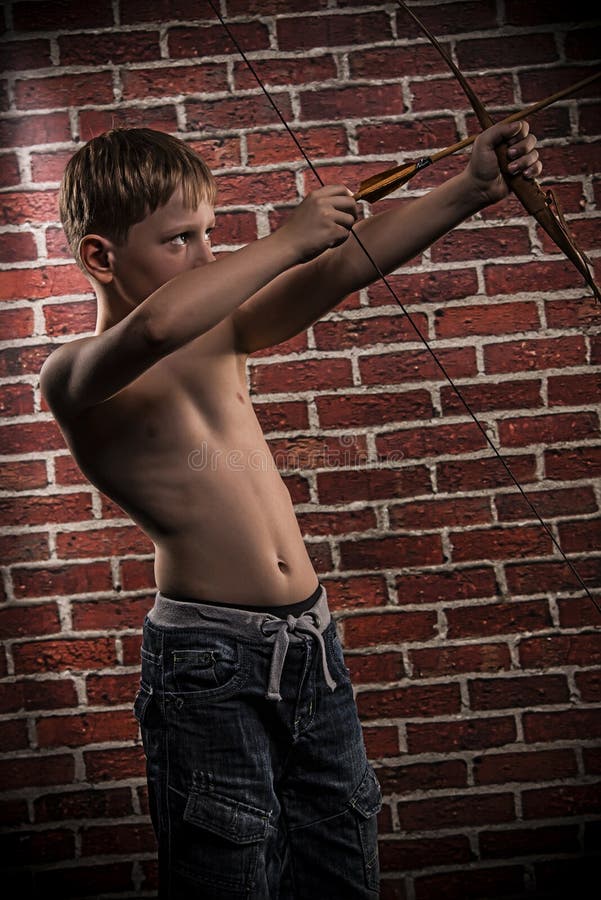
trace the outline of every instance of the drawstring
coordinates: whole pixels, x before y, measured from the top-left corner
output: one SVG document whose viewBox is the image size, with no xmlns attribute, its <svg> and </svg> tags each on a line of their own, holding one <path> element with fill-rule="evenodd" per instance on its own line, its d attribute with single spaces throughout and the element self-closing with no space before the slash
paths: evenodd
<svg viewBox="0 0 601 900">
<path fill-rule="evenodd" d="M 306 633 L 316 638 L 320 646 L 323 673 L 326 682 L 332 693 L 337 686 L 330 673 L 327 663 L 325 644 L 321 633 L 318 629 L 319 623 L 319 617 L 309 612 L 297 618 L 289 614 L 286 619 L 268 620 L 262 623 L 261 628 L 265 635 L 276 634 L 270 669 L 268 688 L 266 698 L 272 700 L 281 700 L 280 687 L 281 678 L 290 640 L 289 633 Z"/>
</svg>

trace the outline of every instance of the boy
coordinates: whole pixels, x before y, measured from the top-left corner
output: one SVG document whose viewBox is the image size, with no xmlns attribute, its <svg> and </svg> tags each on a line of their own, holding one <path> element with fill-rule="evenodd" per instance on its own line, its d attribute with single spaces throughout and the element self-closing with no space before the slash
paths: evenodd
<svg viewBox="0 0 601 900">
<path fill-rule="evenodd" d="M 64 344 L 44 362 L 40 387 L 80 467 L 89 480 L 121 506 L 155 543 L 156 603 L 144 621 L 141 686 L 134 707 L 144 742 L 152 819 L 159 845 L 160 898 L 276 898 L 351 900 L 378 897 L 377 813 L 381 805 L 379 786 L 367 759 L 350 681 L 324 590 L 309 560 L 287 491 L 271 459 L 247 391 L 245 365 L 249 353 L 281 342 L 309 327 L 350 293 L 376 280 L 376 273 L 350 233 L 358 214 L 351 192 L 341 185 L 323 187 L 308 196 L 275 233 L 215 260 L 210 245 L 216 184 L 207 166 L 178 139 L 146 128 L 107 131 L 81 148 L 67 165 L 60 192 L 60 215 L 75 258 L 93 286 L 99 303 L 95 335 Z M 542 169 L 526 122 L 492 126 L 477 139 L 466 170 L 407 207 L 392 209 L 356 224 L 357 233 L 383 271 L 392 271 L 473 213 L 508 194 L 493 147 L 507 141 L 515 170 L 534 178 Z"/>
</svg>

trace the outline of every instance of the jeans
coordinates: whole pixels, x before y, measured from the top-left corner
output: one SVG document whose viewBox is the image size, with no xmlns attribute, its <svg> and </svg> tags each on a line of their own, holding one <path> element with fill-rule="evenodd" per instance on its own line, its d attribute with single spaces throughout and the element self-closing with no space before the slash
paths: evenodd
<svg viewBox="0 0 601 900">
<path fill-rule="evenodd" d="M 379 895 L 377 814 L 381 807 L 381 789 L 366 753 L 350 679 L 324 588 L 314 607 L 297 618 L 170 600 L 158 592 L 155 605 L 144 621 L 141 681 L 133 711 L 140 725 L 146 759 L 150 809 L 159 848 L 159 899 L 166 900 L 375 900 Z"/>
</svg>

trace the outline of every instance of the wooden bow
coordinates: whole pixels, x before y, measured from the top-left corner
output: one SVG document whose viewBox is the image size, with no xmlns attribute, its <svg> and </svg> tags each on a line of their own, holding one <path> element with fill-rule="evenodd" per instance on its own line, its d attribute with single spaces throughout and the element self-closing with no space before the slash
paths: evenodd
<svg viewBox="0 0 601 900">
<path fill-rule="evenodd" d="M 468 147 L 473 144 L 478 135 L 472 135 L 467 138 L 450 146 L 410 162 L 401 164 L 378 173 L 362 181 L 354 196 L 354 200 L 363 200 L 371 203 L 383 198 L 398 188 L 403 186 L 420 171 L 435 162 Z M 591 75 L 541 100 L 502 119 L 501 123 L 508 123 L 525 118 L 576 92 L 601 77 L 601 69 Z"/>
<path fill-rule="evenodd" d="M 495 148 L 501 171 L 508 185 L 528 212 L 533 215 L 540 225 L 578 270 L 591 289 L 597 302 L 601 302 L 601 290 L 595 282 L 589 261 L 568 230 L 561 212 L 552 191 L 544 192 L 534 179 L 526 179 L 521 173 L 513 174 L 508 170 L 507 146 L 503 144 Z M 397 0 L 398 5 L 413 19 L 454 73 L 469 101 L 482 127 L 487 128 L 494 124 L 488 112 L 462 73 L 428 28 L 402 0 Z"/>
</svg>

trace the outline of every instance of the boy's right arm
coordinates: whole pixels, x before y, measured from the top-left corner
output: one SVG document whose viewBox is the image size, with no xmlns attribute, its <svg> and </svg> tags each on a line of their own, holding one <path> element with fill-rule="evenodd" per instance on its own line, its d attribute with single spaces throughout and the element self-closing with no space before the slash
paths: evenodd
<svg viewBox="0 0 601 900">
<path fill-rule="evenodd" d="M 84 410 L 111 398 L 165 356 L 208 331 L 228 316 L 243 302 L 285 270 L 343 242 L 348 236 L 355 217 L 348 210 L 355 207 L 349 190 L 340 186 L 329 186 L 312 193 L 299 205 L 285 225 L 269 236 L 221 257 L 217 261 L 181 273 L 155 291 L 121 321 L 101 334 L 63 345 L 48 357 L 40 371 L 40 387 L 49 406 L 58 420 L 71 420 Z"/>
</svg>

